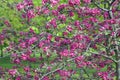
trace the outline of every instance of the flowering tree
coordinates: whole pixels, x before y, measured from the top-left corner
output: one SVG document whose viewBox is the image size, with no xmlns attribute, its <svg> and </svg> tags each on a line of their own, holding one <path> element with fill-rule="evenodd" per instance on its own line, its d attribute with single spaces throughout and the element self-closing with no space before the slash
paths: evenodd
<svg viewBox="0 0 120 80">
<path fill-rule="evenodd" d="M 119 14 L 120 16 L 119 9 L 119 0 L 98 0 L 100 1 L 92 0 L 67 0 L 69 1 L 63 0 L 44 0 L 40 1 L 42 2 L 41 6 L 35 6 L 32 0 L 24 0 L 18 4 L 17 3 L 16 8 L 21 15 L 21 19 L 26 25 L 29 30 L 30 31 L 24 31 L 16 32 L 17 36 L 18 37 L 16 41 L 12 41 L 7 48 L 7 51 L 11 53 L 11 61 L 17 65 L 12 69 L 9 69 L 7 73 L 3 73 L 4 75 L 10 74 L 7 76 L 11 78 L 8 79 L 22 80 L 27 79 L 44 80 L 59 79 L 65 80 L 69 79 L 84 80 L 97 80 L 101 79 L 106 80 L 120 80 L 120 52 L 119 54 L 120 48 L 120 41 Z M 41 16 L 43 20 L 39 22 L 41 24 L 38 24 L 34 21 Z M 36 67 L 30 64 L 39 63 L 41 64 L 36 68 Z M 20 67 L 24 68 L 23 69 L 22 73 L 19 69 L 19 66 Z M 37 28 L 35 27 L 29 27 L 32 26 L 37 26 Z M 27 62 L 28 65 L 27 65 L 23 62 Z M 2 38 L 1 35 L 0 38 Z"/>
</svg>

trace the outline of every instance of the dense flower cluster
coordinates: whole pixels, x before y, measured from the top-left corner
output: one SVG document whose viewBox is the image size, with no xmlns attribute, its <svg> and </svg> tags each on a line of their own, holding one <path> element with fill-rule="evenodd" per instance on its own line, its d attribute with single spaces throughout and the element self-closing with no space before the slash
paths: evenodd
<svg viewBox="0 0 120 80">
<path fill-rule="evenodd" d="M 44 26 L 39 25 L 39 28 L 37 24 L 38 29 L 39 33 L 36 32 L 35 29 L 31 28 L 30 27 L 28 31 L 12 32 L 8 35 L 14 34 L 16 36 L 17 36 L 14 41 L 10 41 L 6 51 L 7 52 L 11 53 L 11 61 L 16 65 L 11 69 L 5 69 L 8 75 L 9 79 L 9 80 L 13 79 L 18 80 L 27 80 L 31 79 L 38 80 L 47 80 L 56 79 L 60 80 L 61 79 L 63 80 L 72 79 L 72 78 L 76 80 L 84 79 L 84 80 L 88 79 L 92 80 L 94 77 L 96 80 L 100 79 L 107 80 L 113 80 L 116 74 L 120 73 L 117 67 L 120 65 L 118 62 L 120 61 L 117 52 L 119 52 L 120 30 L 119 28 L 120 24 L 118 16 L 119 12 L 115 10 L 105 10 L 109 8 L 102 8 L 99 4 L 103 2 L 99 1 L 89 0 L 69 0 L 65 3 L 60 0 L 42 0 L 41 5 L 36 7 L 33 2 L 32 0 L 23 0 L 23 1 L 19 3 L 16 5 L 16 9 L 21 13 L 21 19 L 28 20 L 23 24 L 27 24 L 27 26 L 33 25 L 36 23 L 32 23 L 32 19 L 38 17 L 38 16 L 42 16 L 45 21 Z M 4 40 L 6 39 L 10 40 L 12 39 L 8 36 L 7 30 L 8 29 L 4 30 L 0 33 L 0 46 L 4 44 Z M 10 22 L 6 20 L 4 23 L 6 26 L 10 28 Z M 114 6 L 112 5 L 118 4 L 113 2 L 109 7 Z M 39 64 L 36 69 L 36 63 L 40 63 Z M 5 73 L 0 73 L 4 78 L 3 74 L 6 75 Z M 22 72 L 18 69 L 22 67 Z M 89 70 L 93 70 L 90 74 Z M 0 69 L 1 72 L 4 69 Z M 117 78 L 119 80 L 118 77 L 120 76 L 116 76 Z M 115 67 L 116 66 L 117 69 L 115 70 Z"/>
</svg>

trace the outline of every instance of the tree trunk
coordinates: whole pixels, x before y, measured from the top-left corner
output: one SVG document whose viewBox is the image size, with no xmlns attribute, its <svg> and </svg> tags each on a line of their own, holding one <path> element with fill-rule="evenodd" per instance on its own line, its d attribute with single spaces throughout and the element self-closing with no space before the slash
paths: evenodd
<svg viewBox="0 0 120 80">
<path fill-rule="evenodd" d="M 116 62 L 117 60 L 116 67 L 116 80 L 120 80 L 120 55 L 118 51 L 118 47 L 117 46 L 115 51 L 116 57 Z"/>
<path fill-rule="evenodd" d="M 120 80 L 120 60 L 117 64 L 116 62 L 116 80 Z"/>
<path fill-rule="evenodd" d="M 3 50 L 1 45 L 0 49 L 1 53 L 1 57 L 3 57 Z"/>
</svg>

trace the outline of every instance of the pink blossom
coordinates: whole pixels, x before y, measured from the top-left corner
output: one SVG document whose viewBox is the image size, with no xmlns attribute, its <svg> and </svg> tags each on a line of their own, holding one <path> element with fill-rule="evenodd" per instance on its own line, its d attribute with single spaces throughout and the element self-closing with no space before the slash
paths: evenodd
<svg viewBox="0 0 120 80">
<path fill-rule="evenodd" d="M 64 50 L 61 52 L 60 53 L 61 56 L 66 57 L 69 55 L 69 51 L 65 49 L 66 50 Z"/>
<path fill-rule="evenodd" d="M 78 56 L 78 57 L 74 59 L 76 60 L 74 61 L 79 62 L 84 60 L 84 57 L 82 56 Z"/>
<path fill-rule="evenodd" d="M 24 71 L 27 72 L 31 71 L 30 70 L 30 67 L 26 66 L 28 67 L 24 67 Z"/>
<path fill-rule="evenodd" d="M 20 62 L 21 62 L 19 58 L 15 59 L 14 60 L 15 65 L 16 64 L 20 64 Z"/>
<path fill-rule="evenodd" d="M 31 62 L 36 62 L 36 58 L 29 58 L 27 59 Z"/>
<path fill-rule="evenodd" d="M 89 61 L 85 63 L 88 65 L 91 65 L 93 63 Z"/>
<path fill-rule="evenodd" d="M 106 67 L 105 66 L 105 64 L 106 63 L 103 62 L 99 63 L 99 66 L 102 68 Z"/>
<path fill-rule="evenodd" d="M 64 31 L 66 32 L 63 32 L 63 35 L 66 36 L 68 35 L 68 32 Z"/>
<path fill-rule="evenodd" d="M 52 10 L 52 14 L 55 16 L 58 16 L 59 12 L 56 10 Z"/>
<path fill-rule="evenodd" d="M 35 75 L 34 78 L 34 80 L 39 80 L 39 76 L 37 75 Z"/>
<path fill-rule="evenodd" d="M 57 28 L 57 24 L 56 19 L 52 19 L 50 22 L 51 25 L 55 28 Z"/>
<path fill-rule="evenodd" d="M 7 20 L 5 20 L 4 23 L 7 27 L 11 27 L 11 25 L 9 21 Z"/>
<path fill-rule="evenodd" d="M 49 65 L 47 68 L 48 72 L 49 71 L 52 69 Z"/>
<path fill-rule="evenodd" d="M 99 15 L 100 14 L 100 10 L 96 8 L 94 8 L 90 10 L 91 14 L 94 15 Z"/>
<path fill-rule="evenodd" d="M 33 5 L 33 4 L 32 0 L 24 0 L 23 2 L 25 6 L 28 6 Z"/>
<path fill-rule="evenodd" d="M 2 34 L 0 34 L 0 40 L 4 40 L 5 36 Z"/>
<path fill-rule="evenodd" d="M 22 54 L 21 57 L 22 60 L 27 60 L 29 57 L 30 56 L 26 54 Z"/>
<path fill-rule="evenodd" d="M 110 76 L 109 78 L 109 72 L 98 72 L 98 76 L 99 76 L 104 80 L 112 80 Z"/>
<path fill-rule="evenodd" d="M 27 18 L 27 17 L 26 13 L 22 13 L 22 18 Z"/>
<path fill-rule="evenodd" d="M 115 19 L 111 19 L 107 21 L 109 24 L 116 24 L 116 20 Z"/>
<path fill-rule="evenodd" d="M 42 0 L 42 4 L 44 5 L 48 2 L 50 1 L 48 0 Z"/>
<path fill-rule="evenodd" d="M 69 55 L 71 56 L 69 57 L 75 57 L 75 55 L 74 51 L 71 50 Z"/>
<path fill-rule="evenodd" d="M 59 70 L 58 72 L 60 76 L 65 77 L 69 77 L 70 76 L 70 72 L 66 70 Z"/>
<path fill-rule="evenodd" d="M 43 60 L 43 57 L 40 56 L 39 60 Z"/>
<path fill-rule="evenodd" d="M 79 68 L 84 67 L 88 64 L 85 62 L 80 62 L 76 64 L 78 65 L 76 66 Z"/>
<path fill-rule="evenodd" d="M 44 8 L 43 11 L 44 14 L 49 14 L 50 10 L 48 8 Z"/>
<path fill-rule="evenodd" d="M 109 29 L 109 25 L 107 24 L 103 25 L 100 29 L 100 31 L 103 31 Z"/>
<path fill-rule="evenodd" d="M 45 46 L 47 47 L 43 47 L 43 51 L 46 52 L 48 51 L 49 47 L 50 46 Z"/>
<path fill-rule="evenodd" d="M 48 76 L 46 76 L 42 79 L 45 80 L 50 80 Z"/>
<path fill-rule="evenodd" d="M 108 12 L 104 12 L 103 16 L 105 17 L 103 18 L 108 18 L 109 17 Z"/>
<path fill-rule="evenodd" d="M 84 38 L 84 36 L 80 34 L 77 34 L 77 35 L 73 37 L 77 40 L 83 40 Z"/>
<path fill-rule="evenodd" d="M 70 6 L 79 5 L 80 4 L 80 0 L 69 0 L 69 2 L 68 2 Z"/>
<path fill-rule="evenodd" d="M 28 10 L 26 15 L 27 15 L 28 20 L 35 17 L 35 15 L 34 10 Z"/>
<path fill-rule="evenodd" d="M 97 22 L 99 20 L 95 19 L 97 18 L 91 17 L 88 19 L 92 22 Z"/>
<path fill-rule="evenodd" d="M 9 75 L 10 75 L 14 76 L 17 72 L 17 70 L 15 69 L 11 69 L 8 71 Z"/>
<path fill-rule="evenodd" d="M 62 15 L 59 15 L 58 18 L 60 21 L 65 22 L 66 21 L 66 17 L 63 13 Z"/>
<path fill-rule="evenodd" d="M 86 66 L 87 64 L 88 63 L 84 61 L 84 57 L 82 56 L 77 56 L 79 57 L 75 58 L 75 62 L 78 68 L 79 67 L 80 68 Z"/>
<path fill-rule="evenodd" d="M 15 80 L 22 80 L 21 77 L 22 76 L 17 76 Z"/>
<path fill-rule="evenodd" d="M 26 74 L 27 78 L 31 78 L 32 76 L 32 74 L 28 73 Z"/>
<path fill-rule="evenodd" d="M 67 26 L 67 30 L 70 32 L 74 31 L 72 30 L 74 29 L 70 26 Z"/>
<path fill-rule="evenodd" d="M 83 0 L 83 2 L 88 3 L 92 2 L 90 1 L 92 0 Z"/>
<path fill-rule="evenodd" d="M 17 53 L 12 53 L 11 56 L 12 57 L 16 58 L 18 55 Z"/>
<path fill-rule="evenodd" d="M 75 3 L 74 0 L 69 0 L 69 4 L 70 6 L 74 6 Z"/>
<path fill-rule="evenodd" d="M 50 29 L 50 24 L 46 24 L 45 28 L 48 29 Z"/>
<path fill-rule="evenodd" d="M 30 33 L 34 33 L 34 30 L 31 28 L 29 29 Z"/>
<path fill-rule="evenodd" d="M 62 4 L 58 6 L 57 11 L 59 12 L 66 7 L 67 7 L 67 4 Z"/>
<path fill-rule="evenodd" d="M 48 34 L 47 39 L 50 40 L 52 39 L 52 35 L 50 34 Z"/>
<path fill-rule="evenodd" d="M 16 6 L 16 7 L 18 11 L 22 10 L 25 6 L 23 3 L 18 3 Z"/>
<path fill-rule="evenodd" d="M 53 6 L 59 3 L 60 0 L 50 0 L 50 1 L 52 5 Z"/>
<path fill-rule="evenodd" d="M 74 22 L 75 27 L 76 26 L 80 26 L 80 21 L 78 20 Z"/>
<path fill-rule="evenodd" d="M 70 17 L 73 17 L 74 16 L 74 12 L 70 11 L 69 14 Z"/>
<path fill-rule="evenodd" d="M 28 44 L 30 45 L 37 41 L 37 38 L 35 37 L 33 37 L 29 39 Z"/>
<path fill-rule="evenodd" d="M 21 31 L 19 34 L 22 36 L 26 35 L 25 34 L 25 32 Z"/>
<path fill-rule="evenodd" d="M 18 45 L 22 48 L 26 48 L 26 44 L 27 43 L 23 42 Z"/>
<path fill-rule="evenodd" d="M 32 50 L 30 49 L 29 49 L 24 53 L 30 55 L 32 54 Z"/>
<path fill-rule="evenodd" d="M 78 48 L 80 49 L 84 49 L 85 48 L 85 44 L 83 43 L 78 43 Z"/>
<path fill-rule="evenodd" d="M 62 39 L 59 37 L 55 37 L 56 42 L 57 41 L 60 41 Z"/>
<path fill-rule="evenodd" d="M 70 46 L 70 49 L 73 50 L 77 49 L 78 47 L 78 43 L 77 42 L 73 42 Z"/>
<path fill-rule="evenodd" d="M 39 42 L 39 46 L 41 49 L 44 45 L 44 42 L 40 41 L 42 42 Z"/>
</svg>

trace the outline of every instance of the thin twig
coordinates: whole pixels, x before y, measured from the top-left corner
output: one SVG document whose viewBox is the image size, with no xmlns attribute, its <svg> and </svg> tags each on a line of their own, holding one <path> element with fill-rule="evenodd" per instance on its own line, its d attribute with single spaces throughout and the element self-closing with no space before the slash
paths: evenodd
<svg viewBox="0 0 120 80">
<path fill-rule="evenodd" d="M 63 66 L 61 67 L 56 69 L 43 75 L 39 80 L 42 80 L 44 77 L 49 75 L 50 74 L 54 73 L 59 70 L 63 68 Z"/>
</svg>

